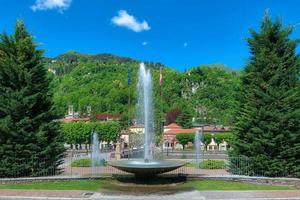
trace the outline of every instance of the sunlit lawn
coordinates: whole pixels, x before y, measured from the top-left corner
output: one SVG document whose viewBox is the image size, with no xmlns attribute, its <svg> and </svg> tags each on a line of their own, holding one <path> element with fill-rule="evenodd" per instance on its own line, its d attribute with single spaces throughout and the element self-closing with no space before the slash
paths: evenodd
<svg viewBox="0 0 300 200">
<path fill-rule="evenodd" d="M 75 181 L 64 181 L 44 182 L 25 183 L 9 184 L 0 184 L 0 189 L 24 189 L 43 190 L 90 190 L 94 191 L 100 189 L 106 182 L 107 181 L 97 180 L 77 180 Z"/>
<path fill-rule="evenodd" d="M 0 185 L 0 189 L 25 189 L 36 190 L 81 190 L 96 191 L 102 188 L 112 189 L 113 190 L 118 188 L 110 181 L 104 180 L 76 180 L 74 181 L 62 181 L 44 182 L 24 183 L 4 184 Z M 283 186 L 260 184 L 247 183 L 235 182 L 217 181 L 211 180 L 201 180 L 197 181 L 189 181 L 182 185 L 182 189 L 187 188 L 193 188 L 199 190 L 290 190 L 294 188 L 287 186 Z"/>
<path fill-rule="evenodd" d="M 213 180 L 202 180 L 200 181 L 190 181 L 185 184 L 185 187 L 190 187 L 199 190 L 291 190 L 292 188 L 288 186 L 269 185 L 263 184 L 246 183 L 238 182 L 217 181 Z"/>
</svg>

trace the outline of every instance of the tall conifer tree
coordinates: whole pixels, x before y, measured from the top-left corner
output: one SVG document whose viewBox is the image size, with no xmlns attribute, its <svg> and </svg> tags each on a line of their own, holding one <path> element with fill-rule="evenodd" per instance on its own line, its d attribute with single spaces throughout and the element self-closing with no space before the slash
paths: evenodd
<svg viewBox="0 0 300 200">
<path fill-rule="evenodd" d="M 0 47 L 0 145 L 0 177 L 19 176 L 26 176 L 47 175 L 54 172 L 61 161 L 64 150 L 62 139 L 59 132 L 59 124 L 54 121 L 55 117 L 53 113 L 52 96 L 49 86 L 50 81 L 47 77 L 47 72 L 43 64 L 42 50 L 37 49 L 37 44 L 33 41 L 33 37 L 25 28 L 23 21 L 17 21 L 14 33 L 10 36 L 6 34 L 1 34 Z"/>
<path fill-rule="evenodd" d="M 299 57 L 296 53 L 296 48 L 299 40 L 291 39 L 292 27 L 284 27 L 280 20 L 273 21 L 267 13 L 262 22 L 259 33 L 250 29 L 251 36 L 248 40 L 251 54 L 250 60 L 246 67 L 242 80 L 242 92 L 240 100 L 240 108 L 236 123 L 237 133 L 234 148 L 235 155 L 242 155 L 250 158 L 250 170 L 253 175 L 281 176 L 291 174 L 294 176 L 300 176 L 300 107 L 299 76 L 300 62 Z"/>
</svg>

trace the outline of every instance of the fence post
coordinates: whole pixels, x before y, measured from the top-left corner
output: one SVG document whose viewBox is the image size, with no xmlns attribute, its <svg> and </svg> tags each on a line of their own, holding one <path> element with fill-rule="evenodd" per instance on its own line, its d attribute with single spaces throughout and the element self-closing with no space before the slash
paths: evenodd
<svg viewBox="0 0 300 200">
<path fill-rule="evenodd" d="M 73 154 L 73 150 L 72 148 L 71 155 L 71 160 L 70 164 L 71 172 L 71 177 L 72 175 L 72 166 Z"/>
</svg>

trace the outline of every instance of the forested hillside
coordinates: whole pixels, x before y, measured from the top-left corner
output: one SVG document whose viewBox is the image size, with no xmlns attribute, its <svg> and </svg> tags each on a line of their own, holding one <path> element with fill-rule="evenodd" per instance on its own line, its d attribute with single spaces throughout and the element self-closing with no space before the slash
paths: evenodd
<svg viewBox="0 0 300 200">
<path fill-rule="evenodd" d="M 68 105 L 74 105 L 75 110 L 80 111 L 83 115 L 86 110 L 86 106 L 91 105 L 94 113 L 104 112 L 119 113 L 127 117 L 129 112 L 132 119 L 135 115 L 136 94 L 136 82 L 137 72 L 140 61 L 108 54 L 102 54 L 92 55 L 80 54 L 72 51 L 54 58 L 46 58 L 46 66 L 53 75 L 52 88 L 54 92 L 54 100 L 58 114 L 63 115 L 66 113 Z M 152 73 L 154 85 L 154 94 L 155 112 L 158 116 L 162 108 L 164 114 L 174 108 L 179 108 L 186 112 L 190 112 L 190 116 L 201 122 L 229 125 L 232 123 L 234 114 L 237 106 L 237 93 L 239 89 L 240 82 L 239 73 L 228 68 L 222 65 L 208 65 L 196 67 L 182 73 L 158 63 L 145 62 L 146 66 L 152 69 Z M 160 89 L 159 80 L 159 70 L 161 66 L 163 69 L 163 83 Z M 128 86 L 128 71 L 131 70 L 132 85 Z M 131 101 L 130 112 L 128 103 L 129 95 L 131 93 Z"/>
</svg>

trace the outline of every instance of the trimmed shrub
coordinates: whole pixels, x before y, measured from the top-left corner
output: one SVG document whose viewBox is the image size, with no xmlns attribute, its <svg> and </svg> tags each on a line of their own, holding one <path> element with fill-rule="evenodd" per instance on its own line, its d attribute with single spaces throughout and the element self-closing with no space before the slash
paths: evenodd
<svg viewBox="0 0 300 200">
<path fill-rule="evenodd" d="M 223 160 L 205 160 L 199 163 L 199 168 L 202 169 L 225 169 L 226 167 L 225 161 Z"/>
<path fill-rule="evenodd" d="M 91 167 L 92 165 L 92 160 L 89 158 L 82 158 L 84 159 L 75 160 L 71 163 L 71 167 Z M 97 164 L 96 162 L 96 166 L 106 166 L 106 161 L 104 159 L 100 160 Z"/>
</svg>

